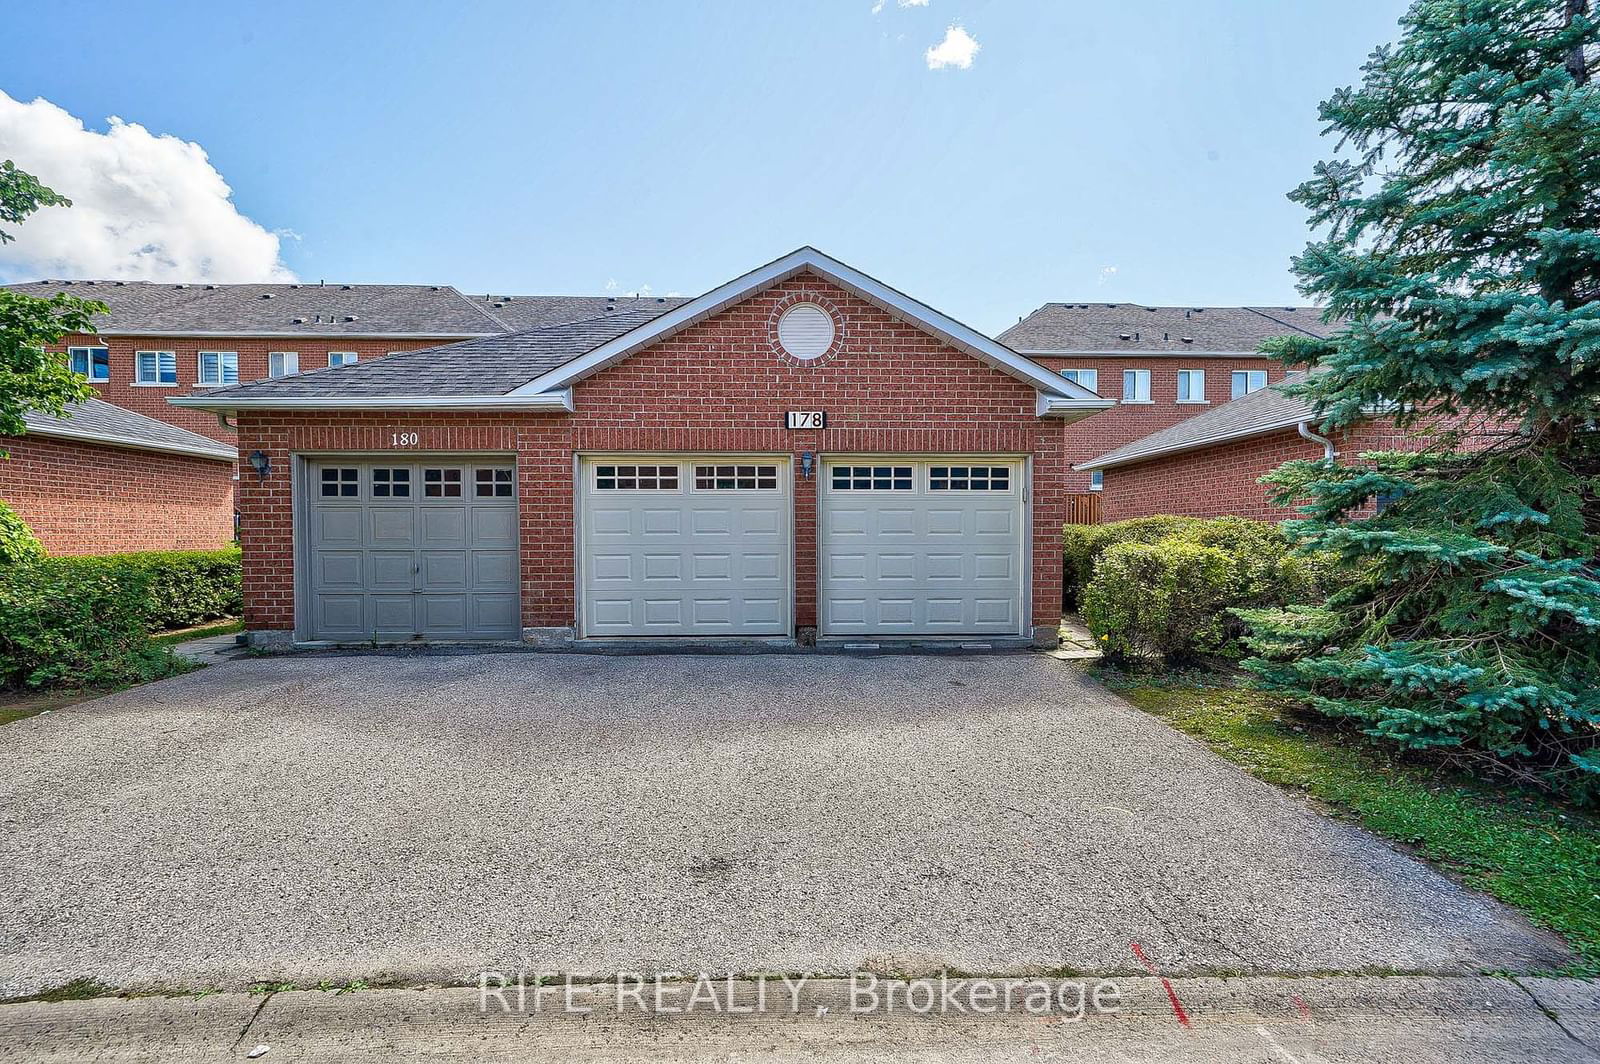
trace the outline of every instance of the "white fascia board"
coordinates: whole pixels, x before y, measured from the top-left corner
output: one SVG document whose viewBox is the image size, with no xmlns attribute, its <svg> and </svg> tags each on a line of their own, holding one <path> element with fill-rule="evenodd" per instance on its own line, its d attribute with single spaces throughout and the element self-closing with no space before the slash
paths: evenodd
<svg viewBox="0 0 1600 1064">
<path fill-rule="evenodd" d="M 1097 401 L 1096 394 L 1039 366 L 1004 345 L 811 247 L 804 247 L 702 295 L 519 387 L 510 394 L 532 394 L 568 386 L 653 344 L 719 312 L 749 296 L 804 271 L 813 272 L 873 304 L 893 316 L 905 320 L 957 348 L 1047 394 L 1071 399 Z"/>
<path fill-rule="evenodd" d="M 1161 358 L 1190 358 L 1195 357 L 1249 359 L 1266 359 L 1270 360 L 1271 356 L 1258 352 L 1199 350 L 1144 351 L 1112 350 L 1052 349 L 1014 348 L 1018 353 L 1032 357 L 1040 356 L 1055 357 L 1109 357 L 1132 358 L 1150 357 Z"/>
<path fill-rule="evenodd" d="M 1104 456 L 1073 466 L 1074 471 L 1095 471 L 1141 462 L 1168 455 L 1186 452 L 1295 427 L 1302 423 L 1310 423 L 1316 419 L 1303 416 L 1289 418 L 1230 432 L 1221 433 L 1177 444 L 1111 458 Z"/>
<path fill-rule="evenodd" d="M 174 406 L 225 413 L 240 410 L 509 410 L 572 412 L 574 408 L 570 388 L 560 391 L 529 395 L 514 394 L 458 396 L 331 397 L 229 398 L 225 395 L 171 397 L 167 401 Z"/>
<path fill-rule="evenodd" d="M 151 337 L 180 339 L 193 338 L 291 339 L 311 342 L 326 341 L 332 343 L 360 340 L 437 340 L 451 343 L 469 339 L 485 338 L 504 334 L 496 331 L 477 332 L 373 333 L 343 333 L 339 334 L 241 330 L 228 331 L 92 329 L 80 335 L 93 335 L 97 337 Z"/>
<path fill-rule="evenodd" d="M 79 430 L 64 425 L 45 428 L 29 426 L 23 435 L 53 438 L 58 438 L 121 448 L 158 452 L 230 462 L 237 461 L 237 451 L 219 443 L 214 449 L 90 431 Z"/>
<path fill-rule="evenodd" d="M 1060 419 L 1070 423 L 1081 420 L 1091 415 L 1118 405 L 1116 400 L 1104 398 L 1097 398 L 1093 400 L 1072 399 L 1040 393 L 1037 398 L 1037 415 L 1042 418 Z"/>
</svg>

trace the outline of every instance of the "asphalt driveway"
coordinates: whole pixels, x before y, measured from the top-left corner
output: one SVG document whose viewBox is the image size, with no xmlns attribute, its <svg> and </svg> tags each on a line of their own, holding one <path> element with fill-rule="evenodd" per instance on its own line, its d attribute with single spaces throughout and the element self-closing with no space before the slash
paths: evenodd
<svg viewBox="0 0 1600 1064">
<path fill-rule="evenodd" d="M 257 980 L 463 979 L 491 966 L 586 972 L 795 970 L 1131 971 L 1133 941 L 1166 973 L 1534 970 L 1570 959 L 1554 939 L 1356 829 L 1321 817 L 1043 656 L 846 658 L 830 656 L 606 657 L 491 654 L 408 658 L 362 656 L 240 660 L 4 727 L 0 745 L 0 992 L 24 992 L 86 976 L 117 986 L 239 987 Z"/>
</svg>

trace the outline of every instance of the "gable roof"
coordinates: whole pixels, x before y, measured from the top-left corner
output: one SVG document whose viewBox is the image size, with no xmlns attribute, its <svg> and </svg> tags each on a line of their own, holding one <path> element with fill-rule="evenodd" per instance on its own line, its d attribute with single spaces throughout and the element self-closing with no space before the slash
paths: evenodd
<svg viewBox="0 0 1600 1064">
<path fill-rule="evenodd" d="M 308 283 L 240 284 L 175 284 L 134 281 L 67 280 L 30 282 L 5 286 L 13 291 L 46 299 L 59 291 L 107 303 L 110 312 L 96 316 L 95 329 L 111 334 L 167 336 L 357 337 L 442 338 L 491 335 L 509 328 L 449 285 L 362 285 Z"/>
<path fill-rule="evenodd" d="M 604 316 L 388 356 L 384 359 L 309 371 L 300 375 L 253 382 L 170 399 L 176 405 L 201 409 L 362 407 L 392 409 L 444 407 L 495 409 L 572 409 L 571 385 L 764 289 L 802 272 L 815 273 L 1001 371 L 1030 384 L 1039 392 L 1038 414 L 1076 419 L 1116 404 L 1047 370 L 992 339 L 807 246 L 700 296 L 680 303 L 648 302 L 642 307 L 627 304 Z"/>
<path fill-rule="evenodd" d="M 98 399 L 67 406 L 65 417 L 59 418 L 40 411 L 27 411 L 23 416 L 27 435 L 32 435 L 90 442 L 113 446 L 186 455 L 228 462 L 237 461 L 237 449 L 206 437 Z"/>
<path fill-rule="evenodd" d="M 640 350 L 719 313 L 734 304 L 803 272 L 817 275 L 860 297 L 888 314 L 913 325 L 1002 372 L 1034 386 L 1056 411 L 1078 406 L 1092 412 L 1115 404 L 1031 361 L 1005 345 L 807 245 L 666 312 L 650 322 L 522 385 L 517 391 L 527 393 L 565 388 L 622 360 Z"/>
<path fill-rule="evenodd" d="M 576 322 L 623 312 L 641 311 L 652 308 L 661 313 L 686 302 L 688 297 L 676 296 L 655 297 L 645 296 L 580 296 L 502 295 L 467 295 L 466 298 L 506 325 L 506 331 L 518 331 Z"/>
<path fill-rule="evenodd" d="M 1169 454 L 1193 450 L 1293 427 L 1317 418 L 1311 403 L 1282 393 L 1282 386 L 1302 377 L 1304 373 L 1292 372 L 1282 381 L 1218 406 L 1075 466 L 1079 471 L 1094 471 L 1148 460 Z"/>
<path fill-rule="evenodd" d="M 1242 355 L 1258 353 L 1262 341 L 1287 334 L 1329 336 L 1339 328 L 1321 321 L 1321 307 L 1155 307 L 1126 303 L 1052 303 L 1046 304 L 1000 334 L 999 339 L 1023 354 L 1136 354 L 1148 356 Z"/>
</svg>

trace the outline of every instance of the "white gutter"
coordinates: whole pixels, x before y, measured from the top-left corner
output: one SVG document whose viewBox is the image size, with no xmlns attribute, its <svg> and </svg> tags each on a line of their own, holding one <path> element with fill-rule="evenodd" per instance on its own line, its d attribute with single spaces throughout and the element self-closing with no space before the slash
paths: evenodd
<svg viewBox="0 0 1600 1064">
<path fill-rule="evenodd" d="M 1103 456 L 1071 467 L 1076 471 L 1095 471 L 1140 462 L 1167 455 L 1201 449 L 1218 444 L 1252 437 L 1288 428 L 1295 428 L 1306 421 L 1302 416 L 1254 426 L 1246 429 L 1204 437 L 1169 447 L 1158 447 L 1151 450 L 1131 453 L 1113 458 Z"/>
<path fill-rule="evenodd" d="M 1060 419 L 1067 423 L 1079 421 L 1096 413 L 1117 406 L 1117 401 L 1110 399 L 1086 400 L 1068 398 L 1039 392 L 1037 396 L 1037 417 Z"/>
<path fill-rule="evenodd" d="M 167 401 L 172 405 L 185 408 L 224 412 L 244 410 L 453 410 L 458 409 L 555 411 L 571 413 L 574 409 L 571 389 L 527 395 L 512 394 L 448 396 L 328 397 L 247 398 L 228 399 L 226 395 L 170 397 Z"/>
<path fill-rule="evenodd" d="M 1073 357 L 1208 357 L 1246 359 L 1267 359 L 1271 357 L 1259 352 L 1224 351 L 1183 349 L 1163 350 L 1114 349 L 1109 350 L 1011 348 L 1024 356 Z"/>
<path fill-rule="evenodd" d="M 219 443 L 215 449 L 81 430 L 76 430 L 66 426 L 36 427 L 29 425 L 23 435 L 65 439 L 100 444 L 114 447 L 158 452 L 230 462 L 237 461 L 237 451 Z"/>
<path fill-rule="evenodd" d="M 1320 444 L 1324 449 L 1324 462 L 1329 465 L 1333 465 L 1337 453 L 1331 440 L 1312 431 L 1310 427 L 1311 422 L 1303 420 L 1298 423 L 1298 434 L 1303 438 L 1313 443 Z"/>
<path fill-rule="evenodd" d="M 437 340 L 451 343 L 469 339 L 487 338 L 506 334 L 499 332 L 444 333 L 440 332 L 412 333 L 337 333 L 315 332 L 146 330 L 106 329 L 92 329 L 76 335 L 94 336 L 98 338 L 113 337 L 150 337 L 179 339 L 194 338 L 295 339 L 308 341 L 399 340 Z"/>
</svg>

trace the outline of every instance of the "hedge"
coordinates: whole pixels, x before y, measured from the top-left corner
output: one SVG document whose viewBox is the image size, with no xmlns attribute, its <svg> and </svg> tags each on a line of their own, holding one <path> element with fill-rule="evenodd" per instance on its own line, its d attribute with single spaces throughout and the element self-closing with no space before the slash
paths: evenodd
<svg viewBox="0 0 1600 1064">
<path fill-rule="evenodd" d="M 1081 595 L 1091 580 L 1095 564 L 1102 553 L 1118 543 L 1153 543 L 1205 519 L 1171 515 L 1157 515 L 1097 525 L 1066 525 L 1063 529 L 1064 573 L 1064 606 L 1081 605 Z"/>
<path fill-rule="evenodd" d="M 35 560 L 44 556 L 44 550 L 36 535 L 16 512 L 4 502 L 0 500 L 0 565 L 7 565 L 19 562 Z"/>
<path fill-rule="evenodd" d="M 1089 547 L 1090 577 L 1079 596 L 1087 625 L 1112 659 L 1154 659 L 1173 663 L 1212 657 L 1242 658 L 1245 626 L 1235 610 L 1319 602 L 1334 575 L 1329 558 L 1296 553 L 1275 523 L 1231 518 L 1144 518 L 1105 526 Z"/>
<path fill-rule="evenodd" d="M 166 551 L 52 558 L 48 563 L 65 571 L 92 573 L 130 573 L 142 576 L 147 592 L 145 608 L 146 626 L 152 631 L 190 627 L 223 617 L 235 616 L 242 612 L 242 594 L 240 578 L 240 550 L 234 548 L 212 551 Z"/>
<path fill-rule="evenodd" d="M 183 671 L 187 666 L 167 648 L 151 643 L 151 631 L 187 627 L 242 611 L 239 550 L 215 551 L 146 552 L 116 555 L 24 559 L 0 567 L 0 687 L 111 686 L 147 680 Z"/>
</svg>

